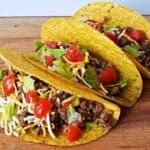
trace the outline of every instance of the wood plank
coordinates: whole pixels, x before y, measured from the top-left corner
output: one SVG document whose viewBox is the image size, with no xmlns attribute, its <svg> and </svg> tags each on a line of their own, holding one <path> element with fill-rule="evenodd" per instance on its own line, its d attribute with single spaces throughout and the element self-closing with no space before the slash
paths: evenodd
<svg viewBox="0 0 150 150">
<path fill-rule="evenodd" d="M 147 150 L 150 149 L 150 80 L 144 80 L 144 86 L 142 95 L 137 103 L 133 108 L 127 109 L 123 109 L 121 117 L 118 123 L 114 129 L 110 133 L 99 139 L 95 141 L 88 144 L 83 145 L 70 148 L 67 148 L 73 150 L 77 149 L 80 150 L 84 150 L 88 149 L 91 150 L 98 150 L 102 149 L 106 150 L 127 149 Z M 0 47 L 8 47 L 16 49 L 29 51 L 34 50 L 33 41 L 40 38 L 40 32 L 41 26 L 48 17 L 14 17 L 10 18 L 0 18 Z M 24 150 L 28 149 L 35 150 L 33 149 L 44 150 L 50 149 L 57 150 L 62 150 L 66 148 L 61 148 L 54 146 L 50 146 L 43 144 L 36 144 L 28 142 L 25 142 L 17 138 L 13 137 L 8 137 L 4 135 L 0 128 L 0 150 Z M 150 20 L 150 15 L 145 17 Z M 2 61 L 0 66 L 2 67 Z"/>
</svg>

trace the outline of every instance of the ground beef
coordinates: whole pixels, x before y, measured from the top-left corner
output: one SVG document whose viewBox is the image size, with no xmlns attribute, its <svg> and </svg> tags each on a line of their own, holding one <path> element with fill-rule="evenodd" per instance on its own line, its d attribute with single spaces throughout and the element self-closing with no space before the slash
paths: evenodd
<svg viewBox="0 0 150 150">
<path fill-rule="evenodd" d="M 56 95 L 51 98 L 52 102 L 55 103 L 56 106 L 60 104 L 58 103 L 57 99 L 59 99 L 60 103 L 64 100 L 68 98 L 69 96 L 70 98 L 70 94 L 68 93 L 66 93 L 62 91 L 60 91 L 60 92 L 56 94 Z"/>
<path fill-rule="evenodd" d="M 31 115 L 28 111 L 24 111 L 21 115 L 18 115 L 18 118 L 20 123 L 22 127 L 25 127 L 27 124 L 26 120 L 25 122 L 24 119 L 25 117 Z"/>
<path fill-rule="evenodd" d="M 150 42 L 147 40 L 146 40 L 142 42 L 141 45 L 141 49 L 142 51 L 146 51 L 146 53 L 150 54 Z"/>
<path fill-rule="evenodd" d="M 108 90 L 108 95 L 112 96 L 116 96 L 116 95 L 120 94 L 121 90 L 119 86 L 112 86 L 114 87 L 109 87 L 105 88 Z"/>
<path fill-rule="evenodd" d="M 141 44 L 140 55 L 137 59 L 140 63 L 148 69 L 150 69 L 150 42 L 147 40 L 143 41 Z"/>
<path fill-rule="evenodd" d="M 24 93 L 23 90 L 23 88 L 22 87 L 18 87 L 18 94 L 17 98 L 21 103 L 22 101 L 22 95 L 20 94 Z"/>
<path fill-rule="evenodd" d="M 126 37 L 122 36 L 119 40 L 118 38 L 117 44 L 119 47 L 123 47 L 130 44 L 131 43 Z"/>
<path fill-rule="evenodd" d="M 35 89 L 37 90 L 38 89 L 47 88 L 48 86 L 49 85 L 37 79 L 35 81 Z"/>
<path fill-rule="evenodd" d="M 39 135 L 43 133 L 42 132 L 41 126 L 37 126 L 34 128 L 34 132 L 37 137 Z"/>
<path fill-rule="evenodd" d="M 98 118 L 99 117 L 101 112 L 102 112 L 103 108 L 103 105 L 100 104 L 92 101 L 82 100 L 81 99 L 80 105 L 75 109 L 77 109 L 77 113 L 78 111 L 81 115 L 82 119 L 84 122 L 89 121 L 95 121 L 97 117 Z"/>
<path fill-rule="evenodd" d="M 113 114 L 112 110 L 108 109 L 105 108 L 101 114 L 99 120 L 98 121 L 100 126 L 107 128 L 110 128 L 111 126 L 111 122 L 112 114 Z"/>
<path fill-rule="evenodd" d="M 90 56 L 89 59 L 90 65 L 92 65 L 97 69 L 103 70 L 104 69 L 112 65 L 110 65 L 110 64 L 105 62 L 99 58 L 97 58 Z"/>
<path fill-rule="evenodd" d="M 67 122 L 67 114 L 66 109 L 64 112 L 64 110 L 57 107 L 55 107 L 53 111 L 50 115 L 50 118 L 51 122 L 53 125 L 52 129 L 55 134 L 58 135 L 59 132 L 62 128 L 63 130 L 63 126 L 67 123 L 64 122 Z"/>
<path fill-rule="evenodd" d="M 83 122 L 82 121 L 82 125 L 84 128 L 83 123 L 85 126 L 85 122 L 90 122 L 90 121 L 98 123 L 99 125 L 107 128 L 111 127 L 111 123 L 112 113 L 114 113 L 110 110 L 105 108 L 104 107 L 102 104 L 91 101 L 83 100 L 81 100 L 80 104 L 81 105 L 76 108 L 77 110 L 81 115 Z"/>
</svg>

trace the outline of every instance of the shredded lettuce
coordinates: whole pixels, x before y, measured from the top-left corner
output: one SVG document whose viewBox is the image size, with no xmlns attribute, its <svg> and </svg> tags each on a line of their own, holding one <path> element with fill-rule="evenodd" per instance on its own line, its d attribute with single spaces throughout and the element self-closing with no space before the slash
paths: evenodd
<svg viewBox="0 0 150 150">
<path fill-rule="evenodd" d="M 104 26 L 103 31 L 106 32 L 112 32 L 116 27 L 117 26 L 110 24 L 108 24 Z"/>
<path fill-rule="evenodd" d="M 0 80 L 2 80 L 6 74 L 6 72 L 2 70 L 0 70 Z"/>
<path fill-rule="evenodd" d="M 79 98 L 76 97 L 72 102 L 72 106 L 75 107 L 79 106 L 80 102 Z"/>
<path fill-rule="evenodd" d="M 86 122 L 85 124 L 86 130 L 91 130 L 89 129 L 97 128 L 98 127 L 97 123 L 93 122 Z"/>
<path fill-rule="evenodd" d="M 132 44 L 124 46 L 123 50 L 124 48 L 124 51 L 126 51 L 132 55 L 134 57 L 139 57 L 140 55 L 139 47 L 136 45 L 132 43 Z"/>
<path fill-rule="evenodd" d="M 15 104 L 13 102 L 9 102 L 11 103 L 6 104 L 5 109 L 6 117 L 8 122 L 10 122 L 11 121 L 15 111 Z"/>
<path fill-rule="evenodd" d="M 60 59 L 65 53 L 66 50 L 64 49 L 52 49 L 48 48 L 46 52 L 48 52 L 46 53 L 52 56 L 56 59 Z"/>
<path fill-rule="evenodd" d="M 108 85 L 109 87 L 118 86 L 121 88 L 124 88 L 126 85 L 127 87 L 127 85 L 130 80 L 131 79 L 127 79 L 120 81 L 117 83 L 112 85 Z"/>
<path fill-rule="evenodd" d="M 94 67 L 89 65 L 87 68 L 86 72 L 85 73 L 85 77 L 84 78 L 87 83 L 93 87 L 96 88 L 99 86 L 99 81 L 97 77 L 96 71 Z"/>
<path fill-rule="evenodd" d="M 73 75 L 71 71 L 70 72 L 69 68 L 67 68 L 65 64 L 62 60 L 63 59 L 59 59 L 59 61 L 58 59 L 56 63 L 57 71 L 58 73 L 67 78 L 71 78 Z"/>
<path fill-rule="evenodd" d="M 30 90 L 34 90 L 35 89 L 34 84 L 35 81 L 29 76 L 25 76 L 23 80 L 23 88 L 24 92 L 26 92 Z"/>
<path fill-rule="evenodd" d="M 35 51 L 36 51 L 40 50 L 43 46 L 45 44 L 40 41 L 35 41 L 35 48 L 36 46 Z"/>
<path fill-rule="evenodd" d="M 38 55 L 35 53 L 30 53 L 28 56 L 29 58 L 35 61 L 43 63 L 43 57 L 39 55 Z"/>
</svg>

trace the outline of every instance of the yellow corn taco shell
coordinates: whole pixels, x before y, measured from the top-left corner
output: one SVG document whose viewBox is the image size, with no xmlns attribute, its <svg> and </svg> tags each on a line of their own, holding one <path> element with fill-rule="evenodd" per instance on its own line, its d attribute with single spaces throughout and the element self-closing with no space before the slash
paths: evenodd
<svg viewBox="0 0 150 150">
<path fill-rule="evenodd" d="M 116 105 L 105 100 L 93 94 L 80 89 L 75 86 L 68 84 L 68 86 L 66 80 L 60 79 L 55 76 L 52 76 L 48 75 L 46 71 L 41 70 L 33 65 L 27 62 L 24 58 L 22 54 L 18 53 L 17 52 L 10 49 L 0 49 L 0 58 L 7 64 L 11 66 L 15 69 L 26 74 L 28 74 L 41 80 L 58 89 L 69 93 L 76 96 L 84 98 L 90 100 L 102 103 L 105 107 L 113 110 L 113 118 L 112 125 L 115 125 L 120 115 L 120 108 Z M 55 139 L 53 139 L 49 136 L 44 137 L 40 136 L 35 136 L 35 134 L 33 134 L 32 130 L 21 135 L 20 138 L 26 141 L 34 142 L 39 143 L 44 143 L 52 145 L 63 146 L 69 146 L 87 143 L 91 141 L 95 140 L 108 132 L 110 130 L 99 127 L 98 127 L 83 133 L 83 135 L 79 140 L 74 142 L 70 142 L 66 139 L 65 135 L 62 134 Z M 65 83 L 65 87 L 64 84 L 61 83 Z"/>
<path fill-rule="evenodd" d="M 150 40 L 150 24 L 146 19 L 136 12 L 124 6 L 120 5 L 116 3 L 108 2 L 97 2 L 95 3 L 89 4 L 86 6 L 82 8 L 73 15 L 73 18 L 77 20 L 80 20 L 81 18 L 85 18 L 97 21 L 102 22 L 107 18 L 110 18 L 107 23 L 117 25 L 121 27 L 131 27 L 142 30 L 145 32 L 149 40 Z M 139 63 L 138 62 L 134 57 L 127 55 L 135 64 L 143 76 L 150 79 L 150 71 Z"/>
<path fill-rule="evenodd" d="M 94 93 L 109 99 L 121 105 L 128 106 L 128 107 L 133 105 L 138 100 L 136 99 L 140 96 L 142 89 L 142 80 L 140 75 L 138 71 L 135 66 L 117 46 L 109 41 L 109 39 L 104 36 L 87 25 L 74 20 L 68 19 L 59 18 L 57 19 L 51 19 L 45 22 L 42 28 L 41 35 L 42 41 L 52 40 L 57 41 L 69 43 L 73 43 L 81 46 L 85 48 L 94 55 L 98 58 L 102 58 L 103 60 L 112 64 L 116 67 L 119 72 L 121 80 L 126 79 L 130 79 L 133 81 L 128 84 L 128 86 L 123 89 L 121 95 L 122 100 L 104 96 L 98 92 L 92 90 L 93 92 Z M 78 87 L 83 87 L 87 91 L 91 92 L 91 89 L 88 88 L 83 85 L 76 83 L 75 82 L 70 80 L 69 82 L 73 84 Z M 33 63 L 42 68 L 44 68 L 42 66 L 36 63 L 30 59 L 30 63 Z M 49 71 L 51 76 L 51 71 Z M 60 75 L 56 75 L 59 76 L 60 78 Z M 57 73 L 52 73 L 55 74 Z"/>
</svg>

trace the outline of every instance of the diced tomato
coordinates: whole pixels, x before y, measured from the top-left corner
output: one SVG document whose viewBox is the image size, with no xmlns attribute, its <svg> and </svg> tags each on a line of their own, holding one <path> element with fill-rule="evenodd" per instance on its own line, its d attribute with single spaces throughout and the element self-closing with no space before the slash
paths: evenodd
<svg viewBox="0 0 150 150">
<path fill-rule="evenodd" d="M 15 84 L 14 81 L 15 83 L 15 78 L 13 73 L 8 74 L 6 77 L 5 76 L 2 82 L 3 90 L 5 96 L 9 96 L 10 94 L 14 93 L 15 89 L 14 84 Z"/>
<path fill-rule="evenodd" d="M 106 36 L 115 43 L 116 41 L 117 43 L 117 35 L 116 37 L 113 33 L 109 32 L 104 32 L 105 37 Z"/>
<path fill-rule="evenodd" d="M 84 55 L 83 54 L 75 45 L 71 45 L 67 50 L 67 51 L 65 55 L 67 59 L 73 62 L 79 62 L 84 60 Z"/>
<path fill-rule="evenodd" d="M 53 48 L 57 48 L 58 44 L 58 42 L 54 41 L 47 41 L 46 44 L 48 47 Z"/>
<path fill-rule="evenodd" d="M 71 106 L 72 102 L 73 101 L 67 101 L 69 102 L 65 102 L 63 105 L 64 108 L 68 108 L 70 104 Z"/>
<path fill-rule="evenodd" d="M 67 139 L 70 141 L 74 141 L 78 140 L 81 136 L 82 134 L 82 130 L 78 127 L 74 125 L 70 125 L 68 126 L 67 135 Z"/>
<path fill-rule="evenodd" d="M 44 56 L 45 65 L 48 66 L 52 66 L 53 64 L 53 60 L 55 59 L 51 56 L 45 55 L 47 56 Z"/>
<path fill-rule="evenodd" d="M 88 20 L 87 23 L 87 24 L 96 29 L 99 30 L 102 28 L 103 24 L 103 23 L 92 20 Z"/>
<path fill-rule="evenodd" d="M 128 29 L 126 32 L 128 36 L 135 40 L 136 41 L 143 41 L 147 38 L 146 37 L 145 33 L 141 30 L 132 29 Z"/>
<path fill-rule="evenodd" d="M 51 112 L 51 111 L 53 107 L 53 103 L 46 98 L 41 98 L 36 104 L 34 108 L 34 113 L 36 117 L 41 118 L 45 117 L 47 114 L 47 113 Z"/>
<path fill-rule="evenodd" d="M 116 83 L 118 81 L 118 77 L 116 69 L 113 67 L 109 67 L 107 68 L 100 73 L 98 77 L 99 77 L 99 79 L 103 85 L 110 85 Z"/>
<path fill-rule="evenodd" d="M 26 97 L 25 98 L 27 103 L 37 102 L 38 100 L 38 96 L 36 92 L 37 91 L 29 91 L 26 93 Z"/>
</svg>

